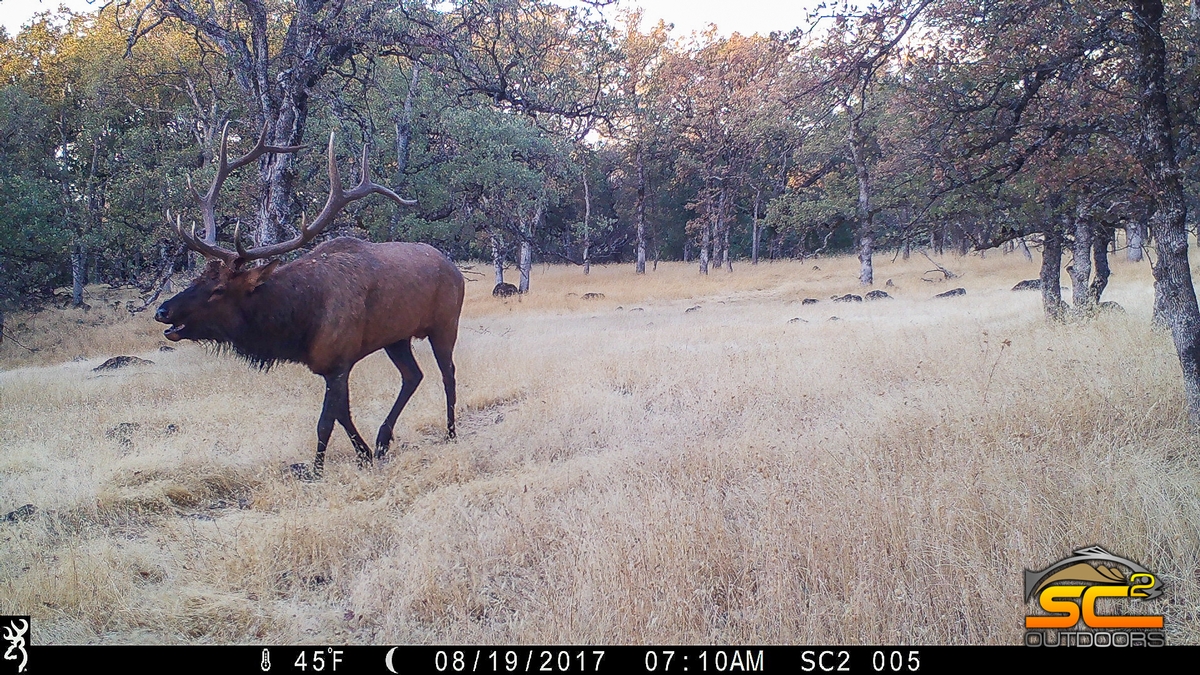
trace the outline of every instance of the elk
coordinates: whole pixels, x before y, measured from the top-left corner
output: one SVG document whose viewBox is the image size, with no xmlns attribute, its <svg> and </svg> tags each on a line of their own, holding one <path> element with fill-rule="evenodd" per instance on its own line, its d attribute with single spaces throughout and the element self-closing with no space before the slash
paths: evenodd
<svg viewBox="0 0 1200 675">
<path fill-rule="evenodd" d="M 334 137 L 330 134 L 328 165 L 330 191 L 323 209 L 310 224 L 303 216 L 298 236 L 288 241 L 245 250 L 240 239 L 240 222 L 234 232 L 235 252 L 216 245 L 216 196 L 230 173 L 268 153 L 291 153 L 303 146 L 267 146 L 265 128 L 253 150 L 232 162 L 227 161 L 228 124 L 222 134 L 216 175 L 206 195 L 190 190 L 199 203 L 205 230 L 203 236 L 185 232 L 178 214 L 172 226 L 188 247 L 209 259 L 205 270 L 183 291 L 161 304 L 154 319 L 169 326 L 163 334 L 171 342 L 186 339 L 230 347 L 236 354 L 264 370 L 281 361 L 300 363 L 325 379 L 326 388 L 317 430 L 317 451 L 311 470 L 300 463 L 292 467 L 299 477 L 315 481 L 323 472 L 325 453 L 335 420 L 347 431 L 361 466 L 372 463 L 372 454 L 351 420 L 348 382 L 351 368 L 366 356 L 383 348 L 401 374 L 402 387 L 376 438 L 374 458 L 383 460 L 392 440 L 395 421 L 424 377 L 412 353 L 411 339 L 428 338 L 445 388 L 448 436 L 455 438 L 455 369 L 453 358 L 465 285 L 461 272 L 444 254 L 429 245 L 409 243 L 370 243 L 351 238 L 335 238 L 287 264 L 276 259 L 263 266 L 248 267 L 246 263 L 282 255 L 300 248 L 320 234 L 348 203 L 378 193 L 403 206 L 416 204 L 371 181 L 368 169 L 368 148 L 363 149 L 360 183 L 349 191 L 343 189 L 334 154 Z"/>
</svg>

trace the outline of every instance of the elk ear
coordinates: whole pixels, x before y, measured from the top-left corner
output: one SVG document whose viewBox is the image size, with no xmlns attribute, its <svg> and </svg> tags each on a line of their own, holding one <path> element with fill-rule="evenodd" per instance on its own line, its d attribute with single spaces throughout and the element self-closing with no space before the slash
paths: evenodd
<svg viewBox="0 0 1200 675">
<path fill-rule="evenodd" d="M 266 281 L 279 265 L 280 261 L 277 259 L 264 266 L 250 269 L 245 274 L 245 283 L 247 288 L 247 292 L 252 292 L 259 286 Z"/>
</svg>

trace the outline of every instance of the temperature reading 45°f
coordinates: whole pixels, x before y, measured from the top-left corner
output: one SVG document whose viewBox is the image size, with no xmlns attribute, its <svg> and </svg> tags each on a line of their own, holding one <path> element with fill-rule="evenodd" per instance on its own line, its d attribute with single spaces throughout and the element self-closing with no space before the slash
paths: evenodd
<svg viewBox="0 0 1200 675">
<path fill-rule="evenodd" d="M 307 672 L 310 667 L 315 672 L 321 672 L 327 669 L 336 673 L 338 665 L 342 662 L 343 651 L 331 648 L 311 650 L 311 652 L 302 650 L 292 665 L 302 672 Z"/>
</svg>

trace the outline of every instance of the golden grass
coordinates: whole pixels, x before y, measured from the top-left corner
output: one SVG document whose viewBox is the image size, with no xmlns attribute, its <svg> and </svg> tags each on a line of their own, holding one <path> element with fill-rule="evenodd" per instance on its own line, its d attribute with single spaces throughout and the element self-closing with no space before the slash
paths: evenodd
<svg viewBox="0 0 1200 675">
<path fill-rule="evenodd" d="M 891 301 L 833 305 L 829 295 L 859 291 L 852 258 L 737 266 L 699 278 L 692 265 L 669 263 L 641 278 L 628 267 L 535 267 L 531 295 L 503 300 L 490 298 L 490 277 L 469 284 L 458 349 L 460 439 L 445 442 L 442 391 L 428 346 L 415 348 L 427 378 L 400 419 L 391 461 L 368 471 L 356 469 L 348 440 L 336 429 L 325 480 L 311 485 L 289 478 L 288 463 L 311 460 L 323 385 L 302 367 L 285 365 L 265 375 L 190 343 L 160 354 L 159 328 L 145 314 L 90 327 L 68 309 L 9 319 L 36 354 L 0 349 L 0 513 L 30 502 L 40 510 L 29 522 L 0 523 L 0 613 L 31 613 L 43 642 L 496 642 L 1019 643 L 1023 629 L 1022 570 L 1041 568 L 1081 546 L 1100 544 L 1161 574 L 1167 592 L 1147 612 L 1165 614 L 1169 642 L 1200 643 L 1200 452 L 1185 422 L 1178 362 L 1170 338 L 1148 327 L 1153 290 L 1147 267 L 1118 263 L 1107 295 L 1129 311 L 1059 326 L 1044 321 L 1037 292 L 1009 292 L 1016 280 L 1037 277 L 1037 262 L 995 254 L 942 261 L 965 276 L 947 283 L 922 282 L 927 260 L 877 261 L 877 279 L 894 279 Z M 351 378 L 352 406 L 359 429 L 371 437 L 399 390 L 399 376 L 378 353 L 361 362 Z M 156 361 L 101 375 L 89 369 L 119 352 Z M 933 293 L 966 287 L 968 296 L 934 301 Z"/>
</svg>

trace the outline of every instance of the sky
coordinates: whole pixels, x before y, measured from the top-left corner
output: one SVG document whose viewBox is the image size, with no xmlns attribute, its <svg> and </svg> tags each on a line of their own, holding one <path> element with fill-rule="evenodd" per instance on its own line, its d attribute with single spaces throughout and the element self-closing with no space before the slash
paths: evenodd
<svg viewBox="0 0 1200 675">
<path fill-rule="evenodd" d="M 774 30 L 787 31 L 804 23 L 807 12 L 818 0 L 621 0 L 619 7 L 643 6 L 649 24 L 660 18 L 674 24 L 676 36 L 685 35 L 695 30 L 703 30 L 710 23 L 716 23 L 722 35 L 737 32 L 745 34 L 760 33 L 765 34 Z M 65 5 L 75 11 L 87 11 L 100 6 L 102 0 L 93 0 L 92 5 L 85 0 L 0 0 L 0 22 L 11 36 L 36 13 L 54 9 L 60 5 Z M 610 8 L 605 14 L 616 14 Z"/>
</svg>

